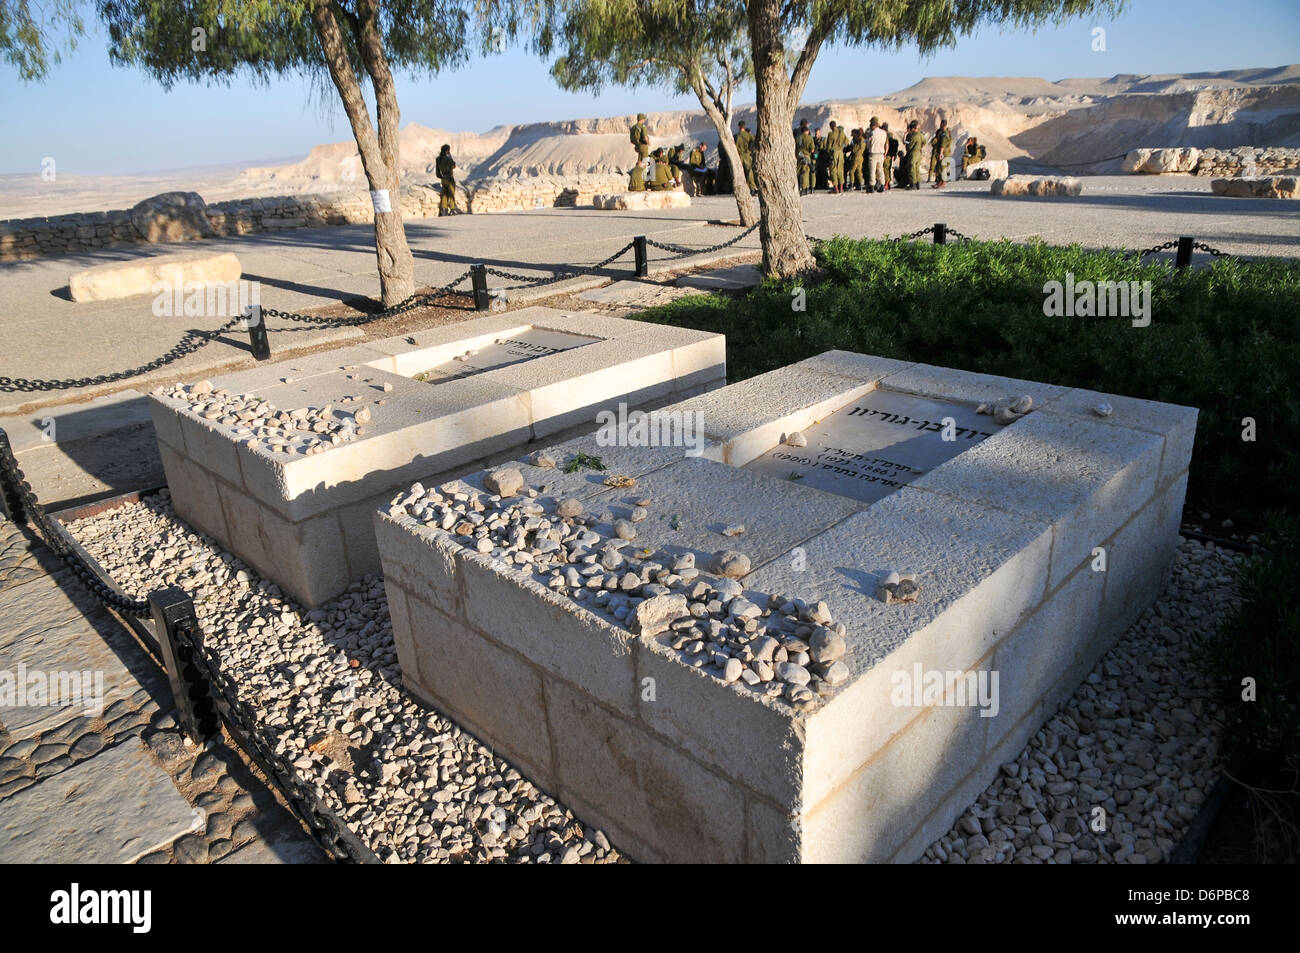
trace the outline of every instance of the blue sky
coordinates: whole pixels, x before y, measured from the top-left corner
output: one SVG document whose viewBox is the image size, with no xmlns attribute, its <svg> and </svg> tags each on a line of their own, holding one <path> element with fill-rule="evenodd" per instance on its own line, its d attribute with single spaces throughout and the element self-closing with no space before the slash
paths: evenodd
<svg viewBox="0 0 1300 953">
<path fill-rule="evenodd" d="M 109 66 L 104 35 L 96 29 L 42 83 L 22 84 L 7 63 L 0 66 L 0 173 L 39 173 L 43 156 L 54 156 L 60 173 L 123 174 L 304 156 L 313 144 L 350 138 L 349 127 L 331 87 L 326 97 L 312 91 L 310 82 L 294 76 L 266 86 L 179 85 L 169 92 L 137 71 Z M 814 69 L 805 101 L 880 95 L 907 87 L 926 76 L 1040 76 L 1050 79 L 1130 73 L 1194 72 L 1300 63 L 1300 1 L 1256 0 L 1230 4 L 1196 0 L 1130 0 L 1129 9 L 1118 18 L 1086 18 L 1034 33 L 988 29 L 926 59 L 913 48 L 896 51 L 836 49 L 823 52 Z M 498 124 L 619 114 L 641 109 L 690 108 L 695 101 L 654 90 L 609 89 L 599 96 L 566 94 L 552 84 L 543 61 L 516 49 L 436 78 L 400 76 L 398 89 L 403 121 L 455 130 L 484 130 Z M 1092 50 L 1092 27 L 1106 28 L 1106 52 Z M 752 89 L 745 89 L 737 102 L 752 102 Z"/>
</svg>

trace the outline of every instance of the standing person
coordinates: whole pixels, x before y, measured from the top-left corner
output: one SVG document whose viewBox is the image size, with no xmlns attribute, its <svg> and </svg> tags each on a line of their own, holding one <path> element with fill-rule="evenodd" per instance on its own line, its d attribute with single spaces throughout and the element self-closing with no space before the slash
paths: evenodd
<svg viewBox="0 0 1300 953">
<path fill-rule="evenodd" d="M 822 134 L 821 127 L 815 127 L 814 132 L 814 141 L 815 145 L 814 158 L 814 187 L 819 190 L 828 188 L 829 178 L 829 154 L 825 147 L 825 138 Z"/>
<path fill-rule="evenodd" d="M 890 132 L 888 122 L 881 125 L 886 137 L 885 168 L 885 181 L 884 186 L 886 190 L 890 190 L 895 184 L 895 167 L 897 163 L 900 144 L 898 138 Z"/>
<path fill-rule="evenodd" d="M 889 144 L 889 138 L 886 125 L 883 129 L 874 115 L 870 121 L 867 137 L 867 148 L 868 164 L 867 187 L 868 191 L 882 192 L 888 187 L 885 170 Z"/>
<path fill-rule="evenodd" d="M 801 194 L 808 194 L 812 188 L 817 145 L 815 139 L 809 132 L 806 119 L 801 122 L 800 133 L 797 139 L 797 153 L 799 180 Z"/>
<path fill-rule="evenodd" d="M 755 137 L 747 128 L 745 121 L 741 120 L 738 124 L 738 128 L 735 138 L 736 147 L 742 164 L 745 182 L 751 193 L 756 192 L 756 185 L 753 169 L 753 152 Z"/>
<path fill-rule="evenodd" d="M 939 127 L 931 143 L 931 171 L 933 179 L 933 188 L 940 189 L 945 187 L 952 147 L 952 137 L 947 128 L 948 124 L 946 119 L 941 119 Z"/>
<path fill-rule="evenodd" d="M 926 142 L 925 135 L 919 131 L 919 120 L 914 119 L 907 125 L 907 136 L 905 142 L 906 150 L 904 161 L 906 188 L 913 190 L 919 190 L 923 175 L 922 157 Z"/>
<path fill-rule="evenodd" d="M 867 143 L 862 129 L 856 127 L 852 132 L 852 140 L 850 146 L 849 172 L 848 176 L 849 182 L 855 191 L 862 191 L 865 184 L 864 171 Z"/>
<path fill-rule="evenodd" d="M 833 119 L 830 123 L 830 131 L 825 144 L 828 151 L 828 179 L 830 189 L 837 194 L 843 194 L 845 178 L 845 149 L 848 144 L 848 140 L 842 128 Z"/>
<path fill-rule="evenodd" d="M 435 169 L 441 184 L 441 193 L 439 205 L 439 216 L 456 214 L 454 171 L 456 164 L 451 156 L 449 144 L 443 144 L 435 163 Z"/>
<path fill-rule="evenodd" d="M 717 144 L 718 165 L 715 175 L 715 190 L 717 194 L 725 194 L 734 192 L 734 180 L 730 161 L 722 147 L 720 138 Z"/>
<path fill-rule="evenodd" d="M 630 129 L 630 140 L 635 148 L 638 162 L 643 162 L 649 154 L 650 148 L 650 142 L 645 124 L 646 114 L 640 112 L 637 116 L 637 121 Z"/>
</svg>

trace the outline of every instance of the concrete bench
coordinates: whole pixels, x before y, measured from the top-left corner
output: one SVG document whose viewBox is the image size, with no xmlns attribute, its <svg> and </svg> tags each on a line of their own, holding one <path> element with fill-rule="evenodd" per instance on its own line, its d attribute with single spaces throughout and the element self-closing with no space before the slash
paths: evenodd
<svg viewBox="0 0 1300 953">
<path fill-rule="evenodd" d="M 990 191 L 992 195 L 1042 197 L 1072 197 L 1080 195 L 1083 187 L 1081 180 L 1075 177 L 1066 177 L 1014 175 L 1005 178 L 992 180 Z"/>
<path fill-rule="evenodd" d="M 72 274 L 68 283 L 72 301 L 99 301 L 156 293 L 158 283 L 165 283 L 169 289 L 183 288 L 189 283 L 222 284 L 237 281 L 242 273 L 237 255 L 228 252 L 217 254 L 186 253 L 163 255 L 97 266 Z"/>
<path fill-rule="evenodd" d="M 679 190 L 663 191 L 647 191 L 641 192 L 629 192 L 599 193 L 593 196 L 592 203 L 594 208 L 605 210 L 630 210 L 676 208 L 689 207 L 691 203 L 685 192 Z"/>
<path fill-rule="evenodd" d="M 1250 197 L 1295 199 L 1300 191 L 1300 176 L 1260 176 L 1254 177 L 1216 178 L 1211 180 L 1212 194 L 1230 197 Z"/>
</svg>

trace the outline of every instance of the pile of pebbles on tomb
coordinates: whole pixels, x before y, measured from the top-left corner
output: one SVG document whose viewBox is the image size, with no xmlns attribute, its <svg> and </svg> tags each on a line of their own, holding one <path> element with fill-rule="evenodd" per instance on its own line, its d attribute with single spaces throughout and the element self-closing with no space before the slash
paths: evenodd
<svg viewBox="0 0 1300 953">
<path fill-rule="evenodd" d="M 180 384 L 155 389 L 154 394 L 188 402 L 193 413 L 204 419 L 225 427 L 249 449 L 261 449 L 292 455 L 315 455 L 364 435 L 364 425 L 370 421 L 372 412 L 369 407 L 360 407 L 350 412 L 336 410 L 331 403 L 319 408 L 314 407 L 280 410 L 268 401 L 248 393 L 236 394 L 224 389 L 214 387 L 210 381 L 204 380 L 190 385 Z M 357 403 L 363 398 L 347 395 L 339 403 Z"/>
<path fill-rule="evenodd" d="M 848 679 L 846 627 L 833 619 L 825 602 L 808 603 L 798 598 L 774 594 L 755 603 L 737 580 L 751 570 L 748 556 L 731 549 L 715 553 L 707 576 L 697 567 L 694 553 L 669 556 L 636 545 L 637 524 L 647 518 L 652 499 L 637 498 L 629 521 L 586 513 L 582 502 L 571 497 L 544 504 L 548 486 L 528 487 L 518 468 L 502 468 L 486 475 L 487 493 L 456 480 L 431 490 L 418 483 L 393 499 L 389 512 L 446 530 L 465 547 L 493 557 L 507 567 L 528 573 L 559 594 L 644 637 L 652 637 L 679 653 L 680 660 L 724 683 L 741 683 L 754 692 L 784 701 L 799 710 L 808 710 Z M 554 467 L 555 460 L 543 452 L 533 456 L 534 464 Z M 742 535 L 743 527 L 728 527 L 723 536 Z M 612 524 L 611 537 L 596 531 L 603 524 Z"/>
</svg>

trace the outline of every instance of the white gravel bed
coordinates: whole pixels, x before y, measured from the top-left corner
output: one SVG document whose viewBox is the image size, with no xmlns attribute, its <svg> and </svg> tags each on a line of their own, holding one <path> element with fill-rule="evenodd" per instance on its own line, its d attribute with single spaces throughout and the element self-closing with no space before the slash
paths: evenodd
<svg viewBox="0 0 1300 953">
<path fill-rule="evenodd" d="M 450 720 L 415 703 L 402 691 L 382 579 L 371 575 L 322 607 L 309 612 L 175 516 L 169 492 L 70 524 L 73 534 L 126 591 L 141 599 L 151 590 L 174 584 L 191 593 L 208 643 L 218 653 L 245 700 L 261 713 L 264 734 L 373 850 L 386 862 L 615 862 L 622 859 L 601 831 L 588 827 Z"/>
<path fill-rule="evenodd" d="M 382 580 L 371 575 L 320 609 L 308 611 L 178 519 L 167 492 L 70 525 L 72 532 L 126 590 L 140 597 L 163 585 L 180 585 L 192 594 L 205 632 L 247 700 L 263 713 L 266 734 L 381 858 L 391 862 L 610 862 L 622 859 L 601 832 L 589 828 L 445 716 L 417 705 L 402 692 Z M 1170 586 L 1103 658 L 1086 680 L 949 831 L 926 850 L 921 863 L 1160 862 L 1176 846 L 1219 773 L 1218 746 L 1222 720 L 1191 657 L 1195 636 L 1212 633 L 1236 601 L 1235 573 L 1240 554 L 1181 538 Z"/>
<path fill-rule="evenodd" d="M 1223 720 L 1212 700 L 1211 688 L 1191 658 L 1195 637 L 1212 634 L 1238 600 L 1234 575 L 1242 555 L 1180 537 L 1171 583 L 1158 599 L 1108 652 L 1070 698 L 1033 738 L 1015 761 L 1002 765 L 999 776 L 947 833 L 926 850 L 921 863 L 1157 863 L 1168 859 L 1219 775 L 1218 747 Z"/>
</svg>

